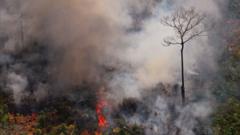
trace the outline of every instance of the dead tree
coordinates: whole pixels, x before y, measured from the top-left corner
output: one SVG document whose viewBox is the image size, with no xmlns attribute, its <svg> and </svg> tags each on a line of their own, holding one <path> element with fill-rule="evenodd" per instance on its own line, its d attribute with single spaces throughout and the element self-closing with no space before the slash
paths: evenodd
<svg viewBox="0 0 240 135">
<path fill-rule="evenodd" d="M 197 37 L 202 36 L 205 32 L 204 25 L 203 27 L 203 22 L 205 18 L 205 16 L 198 13 L 193 9 L 185 9 L 181 8 L 171 15 L 163 18 L 161 21 L 162 24 L 166 26 L 170 27 L 174 30 L 175 34 L 172 36 L 165 39 L 163 44 L 164 46 L 179 45 L 181 46 L 181 71 L 182 83 L 181 90 L 182 102 L 184 105 L 185 101 L 185 94 L 184 75 L 184 48 L 187 42 L 188 42 L 196 38 Z"/>
</svg>

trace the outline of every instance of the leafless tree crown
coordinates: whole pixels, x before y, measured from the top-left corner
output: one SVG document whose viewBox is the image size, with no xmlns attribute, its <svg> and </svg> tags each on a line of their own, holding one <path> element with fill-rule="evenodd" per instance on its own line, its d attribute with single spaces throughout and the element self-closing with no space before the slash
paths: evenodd
<svg viewBox="0 0 240 135">
<path fill-rule="evenodd" d="M 204 22 L 205 16 L 198 13 L 192 8 L 187 10 L 183 8 L 180 9 L 175 12 L 175 13 L 170 16 L 164 17 L 161 21 L 162 24 L 170 27 L 173 28 L 176 33 L 176 35 L 169 37 L 164 40 L 164 44 L 165 46 L 174 45 L 183 45 L 187 42 L 199 36 L 201 36 L 203 35 L 205 31 L 202 25 L 203 20 Z"/>
</svg>

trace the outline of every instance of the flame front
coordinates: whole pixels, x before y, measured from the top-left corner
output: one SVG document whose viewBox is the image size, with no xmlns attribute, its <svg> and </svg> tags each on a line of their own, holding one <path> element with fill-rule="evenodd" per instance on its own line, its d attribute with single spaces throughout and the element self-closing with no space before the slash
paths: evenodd
<svg viewBox="0 0 240 135">
<path fill-rule="evenodd" d="M 106 108 L 107 103 L 105 101 L 101 100 L 97 103 L 96 108 L 96 112 L 98 120 L 98 127 L 101 129 L 106 128 L 108 124 L 108 123 L 105 116 L 104 117 L 103 110 L 105 106 Z"/>
</svg>

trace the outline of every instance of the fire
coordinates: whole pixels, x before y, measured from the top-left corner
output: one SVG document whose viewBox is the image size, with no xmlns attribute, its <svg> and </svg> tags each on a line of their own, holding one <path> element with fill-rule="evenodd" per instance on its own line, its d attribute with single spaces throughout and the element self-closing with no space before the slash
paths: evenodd
<svg viewBox="0 0 240 135">
<path fill-rule="evenodd" d="M 103 130 L 108 127 L 108 123 L 106 117 L 104 116 L 103 109 L 107 106 L 107 102 L 103 100 L 98 100 L 97 104 L 96 105 L 96 112 L 98 123 L 98 129 L 93 133 L 94 132 L 90 132 L 86 130 L 81 133 L 81 135 L 93 135 L 91 134 L 98 135 L 103 135 Z M 99 97 L 101 97 L 100 95 Z"/>
<path fill-rule="evenodd" d="M 98 90 L 97 97 L 98 99 L 95 108 L 97 120 L 98 122 L 98 129 L 96 131 L 92 132 L 87 131 L 87 130 L 81 133 L 81 135 L 93 135 L 91 134 L 98 135 L 103 135 L 105 130 L 106 130 L 107 127 L 108 129 L 109 124 L 106 117 L 104 116 L 107 115 L 103 113 L 105 113 L 104 110 L 108 105 L 106 100 L 104 100 L 105 94 L 105 87 L 100 87 Z"/>
<path fill-rule="evenodd" d="M 104 101 L 102 100 L 98 102 L 96 106 L 96 112 L 98 120 L 98 127 L 102 129 L 102 128 L 106 128 L 108 124 L 108 123 L 105 116 L 104 117 L 103 110 L 105 106 L 106 108 L 107 103 Z"/>
</svg>

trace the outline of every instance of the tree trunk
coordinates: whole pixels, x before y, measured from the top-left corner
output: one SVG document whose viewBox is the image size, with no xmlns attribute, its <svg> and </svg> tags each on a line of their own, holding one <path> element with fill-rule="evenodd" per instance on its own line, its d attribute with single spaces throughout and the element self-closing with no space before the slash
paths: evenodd
<svg viewBox="0 0 240 135">
<path fill-rule="evenodd" d="M 184 44 L 182 44 L 181 53 L 181 68 L 182 80 L 181 93 L 182 99 L 182 103 L 185 104 L 185 92 L 184 77 L 184 55 L 183 57 L 184 49 Z"/>
</svg>

